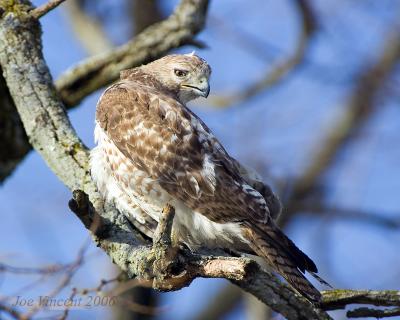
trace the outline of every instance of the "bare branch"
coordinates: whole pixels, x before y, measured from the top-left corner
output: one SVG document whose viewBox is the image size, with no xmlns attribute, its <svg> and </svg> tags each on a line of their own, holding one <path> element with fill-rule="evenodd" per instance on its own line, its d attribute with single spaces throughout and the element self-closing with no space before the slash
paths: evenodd
<svg viewBox="0 0 400 320">
<path fill-rule="evenodd" d="M 131 68 L 155 59 L 163 55 L 172 49 L 187 43 L 204 27 L 205 20 L 208 4 L 208 0 L 194 0 L 196 1 L 183 0 L 178 6 L 173 14 L 167 19 L 161 22 L 155 24 L 147 28 L 131 41 L 121 46 L 110 52 L 90 58 L 80 63 L 68 71 L 56 81 L 56 86 L 61 97 L 67 107 L 74 106 L 78 104 L 81 100 L 94 91 L 118 79 L 120 70 Z"/>
<path fill-rule="evenodd" d="M 351 304 L 364 304 L 385 307 L 395 307 L 397 308 L 375 309 L 363 307 L 347 311 L 347 317 L 351 318 L 372 317 L 382 318 L 400 315 L 400 291 L 392 290 L 385 290 L 381 291 L 371 290 L 334 290 L 322 292 L 323 296 L 323 301 L 320 306 L 325 310 L 330 310 L 343 309 Z"/>
<path fill-rule="evenodd" d="M 297 207 L 297 210 L 309 213 L 324 215 L 332 219 L 343 219 L 352 220 L 369 223 L 380 226 L 392 229 L 396 229 L 400 228 L 400 220 L 399 215 L 391 215 L 394 217 L 388 217 L 378 212 L 372 212 L 348 208 L 331 207 L 315 204 L 305 204 Z"/>
<path fill-rule="evenodd" d="M 347 317 L 350 318 L 357 318 L 372 317 L 381 319 L 382 318 L 389 317 L 400 316 L 400 308 L 386 309 L 375 309 L 363 307 L 364 308 L 358 308 L 347 312 Z"/>
<path fill-rule="evenodd" d="M 294 2 L 298 7 L 301 20 L 301 33 L 298 42 L 294 51 L 289 57 L 273 66 L 271 71 L 269 67 L 264 77 L 251 84 L 241 91 L 230 96 L 226 97 L 217 96 L 211 97 L 211 103 L 221 107 L 237 104 L 254 97 L 260 93 L 278 84 L 283 80 L 303 62 L 306 54 L 310 38 L 316 30 L 316 20 L 313 12 L 307 0 L 295 0 Z"/>
<path fill-rule="evenodd" d="M 385 290 L 381 291 L 373 290 L 341 290 L 337 290 L 323 291 L 323 301 L 320 305 L 326 310 L 330 310 L 341 309 L 345 308 L 348 304 L 368 304 L 378 306 L 400 306 L 400 291 L 394 290 Z"/>
<path fill-rule="evenodd" d="M 36 19 L 24 19 L 3 7 L 5 13 L 0 21 L 0 62 L 6 82 L 32 145 L 47 163 L 50 168 L 70 190 L 83 190 L 88 196 L 93 208 L 87 213 L 93 219 L 95 214 L 101 215 L 103 232 L 99 235 L 92 235 L 98 246 L 104 250 L 117 265 L 131 277 L 138 277 L 149 280 L 154 278 L 152 263 L 157 253 L 152 246 L 144 246 L 136 231 L 132 229 L 123 215 L 119 214 L 111 204 L 104 203 L 89 174 L 88 151 L 76 135 L 53 85 L 51 77 L 41 51 L 39 26 Z M 255 262 L 245 258 L 215 257 L 179 253 L 179 259 L 175 259 L 177 274 L 171 274 L 164 285 L 169 289 L 177 289 L 189 284 L 195 277 L 225 277 L 253 294 L 289 319 L 330 319 L 327 314 L 315 308 L 312 304 L 293 292 L 290 288 L 282 284 L 276 277 L 260 268 Z M 77 212 L 81 209 L 77 202 Z M 200 1 L 191 1 L 190 3 L 200 3 Z"/>
<path fill-rule="evenodd" d="M 151 25 L 160 21 L 163 20 L 163 15 L 160 6 L 160 0 L 133 0 L 130 2 L 131 8 L 131 12 L 132 18 L 134 25 L 134 34 L 138 34 Z"/>
<path fill-rule="evenodd" d="M 29 319 L 24 317 L 19 311 L 11 306 L 8 305 L 3 303 L 0 300 L 0 311 L 2 311 L 8 314 L 9 315 L 13 318 L 19 320 L 29 320 Z"/>
<path fill-rule="evenodd" d="M 397 34 L 392 35 L 387 38 L 384 44 L 382 53 L 377 62 L 360 75 L 355 87 L 349 98 L 345 110 L 342 115 L 335 120 L 327 135 L 320 144 L 320 148 L 310 161 L 310 165 L 305 169 L 303 174 L 295 181 L 290 197 L 286 202 L 286 209 L 279 219 L 280 224 L 285 224 L 292 213 L 296 212 L 302 200 L 314 190 L 326 170 L 331 166 L 340 150 L 354 137 L 357 132 L 374 113 L 376 105 L 374 98 L 390 75 L 395 65 L 399 62 L 400 56 L 400 39 Z"/>
<path fill-rule="evenodd" d="M 86 14 L 82 6 L 82 1 L 78 0 L 70 0 L 66 3 L 65 7 L 68 14 L 71 25 L 71 27 L 80 43 L 89 55 L 93 55 L 103 53 L 112 50 L 114 46 L 104 31 L 100 23 L 93 18 Z"/>
<path fill-rule="evenodd" d="M 43 5 L 34 9 L 30 12 L 30 14 L 33 18 L 38 19 L 45 15 L 46 14 L 50 11 L 54 9 L 65 1 L 66 0 L 50 0 L 50 1 Z"/>
</svg>

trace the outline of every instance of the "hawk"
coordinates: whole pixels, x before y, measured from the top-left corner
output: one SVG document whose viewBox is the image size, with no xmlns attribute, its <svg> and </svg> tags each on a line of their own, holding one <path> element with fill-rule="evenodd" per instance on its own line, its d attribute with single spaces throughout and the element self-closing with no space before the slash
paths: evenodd
<svg viewBox="0 0 400 320">
<path fill-rule="evenodd" d="M 313 261 L 294 244 L 277 226 L 274 221 L 282 209 L 280 201 L 268 185 L 263 183 L 259 175 L 230 156 L 208 127 L 186 106 L 187 102 L 198 97 L 207 97 L 210 90 L 209 81 L 211 69 L 206 61 L 194 54 L 180 55 L 169 55 L 145 65 L 121 72 L 120 81 L 107 88 L 100 98 L 96 108 L 95 137 L 97 145 L 91 152 L 91 174 L 100 192 L 107 201 L 113 201 L 118 209 L 139 229 L 148 236 L 152 236 L 162 211 L 166 204 L 172 205 L 176 212 L 173 224 L 173 235 L 193 250 L 200 247 L 233 249 L 240 252 L 254 254 L 260 256 L 293 286 L 299 292 L 310 300 L 319 302 L 321 295 L 304 276 L 305 270 L 316 276 L 317 268 Z"/>
</svg>

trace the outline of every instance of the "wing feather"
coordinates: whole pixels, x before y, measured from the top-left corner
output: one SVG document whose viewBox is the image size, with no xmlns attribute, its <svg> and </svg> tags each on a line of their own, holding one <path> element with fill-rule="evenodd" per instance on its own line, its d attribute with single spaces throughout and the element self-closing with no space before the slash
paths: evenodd
<svg viewBox="0 0 400 320">
<path fill-rule="evenodd" d="M 190 208 L 205 215 L 214 222 L 228 222 L 248 220 L 266 222 L 269 218 L 269 210 L 266 202 L 262 195 L 257 191 L 242 177 L 239 169 L 233 160 L 203 122 L 188 109 L 171 96 L 131 81 L 124 80 L 107 89 L 98 103 L 96 117 L 100 125 L 121 152 L 138 168 L 146 172 L 149 176 L 158 182 L 162 188 L 175 198 L 181 200 Z"/>
</svg>

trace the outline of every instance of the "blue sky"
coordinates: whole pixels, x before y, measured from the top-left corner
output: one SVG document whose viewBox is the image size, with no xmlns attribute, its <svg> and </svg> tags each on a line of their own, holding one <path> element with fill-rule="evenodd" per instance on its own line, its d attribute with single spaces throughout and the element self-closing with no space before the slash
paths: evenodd
<svg viewBox="0 0 400 320">
<path fill-rule="evenodd" d="M 334 118 L 344 111 L 345 101 L 352 89 L 354 76 L 363 66 L 371 64 L 380 52 L 385 34 L 393 27 L 396 11 L 394 2 L 386 0 L 357 3 L 349 0 L 312 1 L 320 18 L 322 31 L 312 40 L 306 64 L 287 81 L 247 102 L 223 110 L 210 107 L 205 101 L 193 103 L 193 110 L 200 115 L 220 139 L 231 154 L 246 163 L 261 169 L 266 179 L 281 180 L 299 175 L 308 163 Z M 35 152 L 31 152 L 13 174 L 0 189 L 0 210 L 2 214 L 0 250 L 0 261 L 17 266 L 39 266 L 46 264 L 71 262 L 88 236 L 86 230 L 66 206 L 71 194 L 51 172 Z M 239 30 L 258 38 L 260 54 L 255 54 L 234 42 L 214 23 L 210 23 L 199 38 L 208 44 L 209 49 L 197 52 L 212 65 L 212 93 L 224 94 L 237 90 L 253 80 L 262 77 L 274 61 L 279 61 L 294 48 L 298 34 L 298 18 L 291 1 L 271 0 L 231 1 L 211 1 L 210 16 L 213 21 L 222 21 L 236 34 Z M 386 229 L 380 226 L 327 216 L 320 218 L 305 213 L 296 217 L 288 226 L 286 230 L 293 240 L 316 261 L 323 276 L 336 287 L 380 289 L 400 289 L 398 244 L 400 240 L 399 230 Z M 326 202 L 336 206 L 375 212 L 387 216 L 398 217 L 400 213 L 400 150 L 399 146 L 400 114 L 398 95 L 395 99 L 379 99 L 376 115 L 362 130 L 357 140 L 349 144 L 339 155 L 334 165 L 323 181 L 328 191 Z M 70 28 L 67 15 L 60 8 L 42 18 L 44 53 L 54 78 L 87 56 Z M 168 310 L 160 319 L 187 319 L 189 315 L 198 310 L 225 284 L 224 280 L 197 280 L 188 288 L 161 296 L 162 303 Z M 96 286 L 101 278 L 111 278 L 117 271 L 102 251 L 91 245 L 85 266 L 73 279 L 71 286 L 88 287 Z M 92 148 L 95 107 L 100 91 L 85 99 L 80 106 L 69 113 L 72 122 L 82 140 Z M 122 18 L 126 11 L 112 9 L 106 31 L 117 45 L 129 39 L 129 24 Z M 0 295 L 13 295 L 28 279 L 22 276 L 0 275 Z M 80 319 L 84 317 L 106 317 L 110 312 L 104 308 L 94 308 L 88 311 L 72 311 L 69 319 Z M 35 297 L 48 291 L 55 284 L 50 281 L 22 294 Z M 243 310 L 239 308 L 226 319 L 243 319 Z M 104 10 L 115 6 L 103 1 Z M 167 10 L 172 8 L 173 1 L 165 4 Z M 340 320 L 343 313 L 338 312 L 334 317 Z M 33 1 L 38 5 L 45 1 Z M 192 51 L 186 47 L 183 52 Z"/>
</svg>

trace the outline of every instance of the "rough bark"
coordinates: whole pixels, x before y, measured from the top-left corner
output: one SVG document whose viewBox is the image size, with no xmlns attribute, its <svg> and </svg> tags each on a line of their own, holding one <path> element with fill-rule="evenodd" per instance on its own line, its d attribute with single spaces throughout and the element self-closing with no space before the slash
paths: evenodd
<svg viewBox="0 0 400 320">
<path fill-rule="evenodd" d="M 92 235 L 94 240 L 109 256 L 111 260 L 131 277 L 146 279 L 156 288 L 163 290 L 176 290 L 188 285 L 196 277 L 213 277 L 226 278 L 255 296 L 288 319 L 330 319 L 327 313 L 317 308 L 283 284 L 273 274 L 261 269 L 257 263 L 249 259 L 223 256 L 194 254 L 186 250 L 173 248 L 169 237 L 171 222 L 173 218 L 173 207 L 165 211 L 166 218 L 162 220 L 153 244 L 145 241 L 141 236 L 111 204 L 103 203 L 102 199 L 90 177 L 88 166 L 88 151 L 77 136 L 69 120 L 42 55 L 40 26 L 30 13 L 32 8 L 29 1 L 14 1 L 12 5 L 0 3 L 0 63 L 5 81 L 31 143 L 50 168 L 73 193 L 74 198 L 69 205 Z M 382 305 L 398 305 L 399 292 L 391 292 L 391 298 L 383 304 L 377 299 L 371 301 L 371 292 L 364 293 L 364 299 L 354 300 L 361 292 L 345 290 L 328 293 L 324 293 L 324 297 L 334 296 L 321 305 L 331 309 L 336 300 L 339 307 L 349 303 L 370 303 Z M 353 300 L 347 300 L 353 293 Z"/>
<path fill-rule="evenodd" d="M 67 109 L 75 106 L 81 102 L 85 97 L 104 86 L 108 85 L 117 79 L 121 70 L 137 66 L 164 55 L 170 50 L 190 42 L 197 33 L 201 31 L 205 23 L 205 18 L 208 6 L 208 0 L 184 0 L 179 4 L 174 12 L 169 18 L 146 29 L 136 37 L 127 43 L 108 52 L 84 60 L 76 66 L 70 69 L 57 80 L 56 85 L 58 93 Z M 4 108 L 3 105 L 10 102 L 5 101 L 0 103 L 2 119 L 7 123 L 15 123 L 16 128 L 9 130 L 9 125 L 0 128 L 0 136 L 18 137 L 18 142 L 1 145 L 3 157 L 0 158 L 0 183 L 8 177 L 19 163 L 31 149 L 29 142 L 24 136 L 16 135 L 23 130 L 18 119 L 18 115 L 12 105 L 8 108 Z M 0 0 L 4 12 L 9 8 L 19 8 L 18 4 L 9 3 L 5 0 Z"/>
<path fill-rule="evenodd" d="M 90 177 L 88 166 L 88 151 L 77 136 L 69 121 L 66 112 L 54 86 L 47 66 L 43 58 L 40 38 L 41 32 L 39 24 L 29 13 L 31 9 L 29 2 L 20 0 L 12 6 L 1 4 L 2 15 L 0 23 L 0 62 L 6 82 L 31 143 L 35 149 L 43 158 L 51 169 L 70 190 L 83 190 L 88 196 L 94 209 L 87 211 L 82 222 L 93 231 L 93 238 L 102 249 L 106 251 L 114 263 L 132 277 L 153 278 L 152 265 L 156 260 L 158 252 L 140 241 L 140 237 L 130 226 L 123 215 L 119 214 L 110 204 L 104 204 Z M 190 254 L 182 258 L 184 262 L 183 275 L 172 276 L 161 283 L 157 283 L 157 288 L 168 289 L 177 289 L 188 284 L 196 277 L 225 277 L 253 294 L 289 319 L 329 319 L 328 315 L 317 309 L 280 282 L 271 274 L 260 269 L 256 263 L 248 259 L 242 258 L 204 256 Z M 101 232 L 92 229 L 95 214 L 101 217 Z M 75 201 L 75 207 L 81 208 L 80 201 Z M 83 207 L 88 208 L 87 202 Z"/>
</svg>

